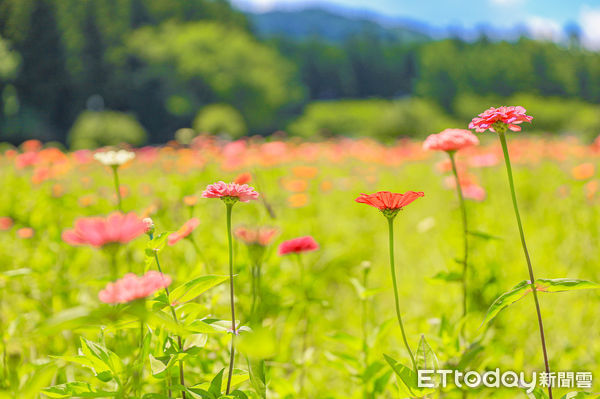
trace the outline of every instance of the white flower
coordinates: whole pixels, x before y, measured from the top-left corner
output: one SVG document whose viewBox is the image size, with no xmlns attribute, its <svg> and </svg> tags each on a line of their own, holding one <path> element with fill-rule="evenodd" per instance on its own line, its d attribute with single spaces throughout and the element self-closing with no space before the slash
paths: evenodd
<svg viewBox="0 0 600 399">
<path fill-rule="evenodd" d="M 124 150 L 114 151 L 110 150 L 112 151 L 98 152 L 94 154 L 94 158 L 103 164 L 107 166 L 119 166 L 135 158 L 135 153 L 128 151 Z"/>
</svg>

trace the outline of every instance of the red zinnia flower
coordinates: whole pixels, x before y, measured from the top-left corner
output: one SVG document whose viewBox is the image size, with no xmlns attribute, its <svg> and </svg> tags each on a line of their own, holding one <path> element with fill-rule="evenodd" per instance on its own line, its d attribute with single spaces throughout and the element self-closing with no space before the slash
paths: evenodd
<svg viewBox="0 0 600 399">
<path fill-rule="evenodd" d="M 468 130 L 462 129 L 444 129 L 441 133 L 429 135 L 423 144 L 423 150 L 430 150 L 455 151 L 471 146 L 479 145 L 479 139 L 472 133 Z"/>
<path fill-rule="evenodd" d="M 118 280 L 113 283 L 108 283 L 104 290 L 100 291 L 98 296 L 101 301 L 109 304 L 124 303 L 139 299 L 148 297 L 157 291 L 170 285 L 172 280 L 169 276 L 156 271 L 149 271 L 143 276 L 139 277 L 132 273 L 126 274 L 123 278 Z"/>
<path fill-rule="evenodd" d="M 419 192 L 409 191 L 403 194 L 397 193 L 392 193 L 388 191 L 382 191 L 372 194 L 361 194 L 355 201 L 359 203 L 363 203 L 377 208 L 382 211 L 387 210 L 397 210 L 401 209 L 414 201 L 418 198 L 424 196 L 424 192 Z"/>
<path fill-rule="evenodd" d="M 169 235 L 168 240 L 168 244 L 172 246 L 173 245 L 180 240 L 190 235 L 195 228 L 200 224 L 200 220 L 197 218 L 193 218 L 184 223 L 184 224 L 180 229 L 173 233 Z"/>
<path fill-rule="evenodd" d="M 146 228 L 145 223 L 133 213 L 124 214 L 118 213 L 112 213 L 107 218 L 97 217 L 88 217 L 80 218 L 75 221 L 74 229 L 65 230 L 62 235 L 62 239 L 66 242 L 72 245 L 90 245 L 94 247 L 101 247 L 107 244 L 114 243 L 119 243 L 124 244 L 143 234 Z"/>
<path fill-rule="evenodd" d="M 253 187 L 251 187 L 246 184 L 229 183 L 229 184 L 220 181 L 216 183 L 208 185 L 206 189 L 202 194 L 202 198 L 217 198 L 232 197 L 237 199 L 242 202 L 246 202 L 258 199 L 259 193 L 255 191 Z"/>
<path fill-rule="evenodd" d="M 479 133 L 489 129 L 490 131 L 495 132 L 493 125 L 498 122 L 508 125 L 508 129 L 515 131 L 521 131 L 521 127 L 518 124 L 531 121 L 534 117 L 526 115 L 526 109 L 521 106 L 504 106 L 497 108 L 492 107 L 477 116 L 479 117 L 473 118 L 469 126 L 470 129 L 474 129 Z"/>
<path fill-rule="evenodd" d="M 234 233 L 236 237 L 248 245 L 257 244 L 262 246 L 266 246 L 270 244 L 274 237 L 278 234 L 279 230 L 277 228 L 267 227 L 261 227 L 257 229 L 252 229 L 244 227 L 238 227 Z"/>
<path fill-rule="evenodd" d="M 305 236 L 285 241 L 280 244 L 278 249 L 278 253 L 280 256 L 292 253 L 299 253 L 313 251 L 319 249 L 319 246 L 312 236 Z"/>
</svg>

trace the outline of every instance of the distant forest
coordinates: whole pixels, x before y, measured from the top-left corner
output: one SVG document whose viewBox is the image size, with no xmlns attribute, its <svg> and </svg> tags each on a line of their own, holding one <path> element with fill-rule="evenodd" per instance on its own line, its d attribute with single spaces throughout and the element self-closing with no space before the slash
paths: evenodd
<svg viewBox="0 0 600 399">
<path fill-rule="evenodd" d="M 291 125 L 314 100 L 369 99 L 421 99 L 433 104 L 452 118 L 457 114 L 457 100 L 466 96 L 506 98 L 520 93 L 596 104 L 600 102 L 600 54 L 583 49 L 575 32 L 566 44 L 538 41 L 523 37 L 513 42 L 497 41 L 484 36 L 469 42 L 456 38 L 434 40 L 409 30 L 386 33 L 373 22 L 348 33 L 338 24 L 331 24 L 331 36 L 321 31 L 309 36 L 277 32 L 269 34 L 259 18 L 244 15 L 224 0 L 191 0 L 175 2 L 168 0 L 0 0 L 0 141 L 18 142 L 32 137 L 66 143 L 71 129 L 86 112 L 115 111 L 127 114 L 147 132 L 149 142 L 158 143 L 172 139 L 176 129 L 197 126 L 204 128 L 215 116 L 200 112 L 209 104 L 219 104 L 223 118 L 231 119 L 231 109 L 239 113 L 240 133 L 268 134 Z"/>
</svg>

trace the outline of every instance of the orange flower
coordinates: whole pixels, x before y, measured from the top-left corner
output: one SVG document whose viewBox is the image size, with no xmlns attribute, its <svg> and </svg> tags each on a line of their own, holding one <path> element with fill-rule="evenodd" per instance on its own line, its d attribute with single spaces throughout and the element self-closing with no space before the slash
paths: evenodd
<svg viewBox="0 0 600 399">
<path fill-rule="evenodd" d="M 288 197 L 288 202 L 291 207 L 301 207 L 306 205 L 308 201 L 308 197 L 307 195 L 302 193 L 297 193 L 299 194 L 294 194 Z"/>
<path fill-rule="evenodd" d="M 26 239 L 32 238 L 34 234 L 34 230 L 32 228 L 28 227 L 24 227 L 17 230 L 17 232 L 16 232 L 19 238 Z"/>
<path fill-rule="evenodd" d="M 249 183 L 252 179 L 252 177 L 250 173 L 246 172 L 239 175 L 234 179 L 234 183 L 241 184 L 245 184 Z"/>
<path fill-rule="evenodd" d="M 308 185 L 307 181 L 299 179 L 283 179 L 281 183 L 284 188 L 285 189 L 291 192 L 302 192 L 306 190 L 308 186 Z"/>
<path fill-rule="evenodd" d="M 188 195 L 183 198 L 183 201 L 186 206 L 194 206 L 197 204 L 198 198 L 196 195 Z"/>
<path fill-rule="evenodd" d="M 299 166 L 292 168 L 292 173 L 296 176 L 300 178 L 309 179 L 314 178 L 318 173 L 318 168 L 309 166 Z"/>
<path fill-rule="evenodd" d="M 590 178 L 594 175 L 595 171 L 595 167 L 594 164 L 590 163 L 584 163 L 579 165 L 572 168 L 571 173 L 574 179 L 581 180 L 585 180 Z"/>
<path fill-rule="evenodd" d="M 397 213 L 397 212 L 417 199 L 417 198 L 425 196 L 423 192 L 419 192 L 409 191 L 403 194 L 399 193 L 392 193 L 388 191 L 380 191 L 373 194 L 361 194 L 355 201 L 359 203 L 363 203 L 378 208 L 387 217 L 394 217 Z"/>
</svg>

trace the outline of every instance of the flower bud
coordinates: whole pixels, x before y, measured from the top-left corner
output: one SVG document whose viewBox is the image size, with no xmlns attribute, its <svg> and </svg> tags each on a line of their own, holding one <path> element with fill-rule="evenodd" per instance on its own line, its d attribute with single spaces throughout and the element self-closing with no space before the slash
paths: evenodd
<svg viewBox="0 0 600 399">
<path fill-rule="evenodd" d="M 144 231 L 147 235 L 152 236 L 155 230 L 155 226 L 152 219 L 148 217 L 142 220 L 142 222 L 144 225 Z"/>
</svg>

